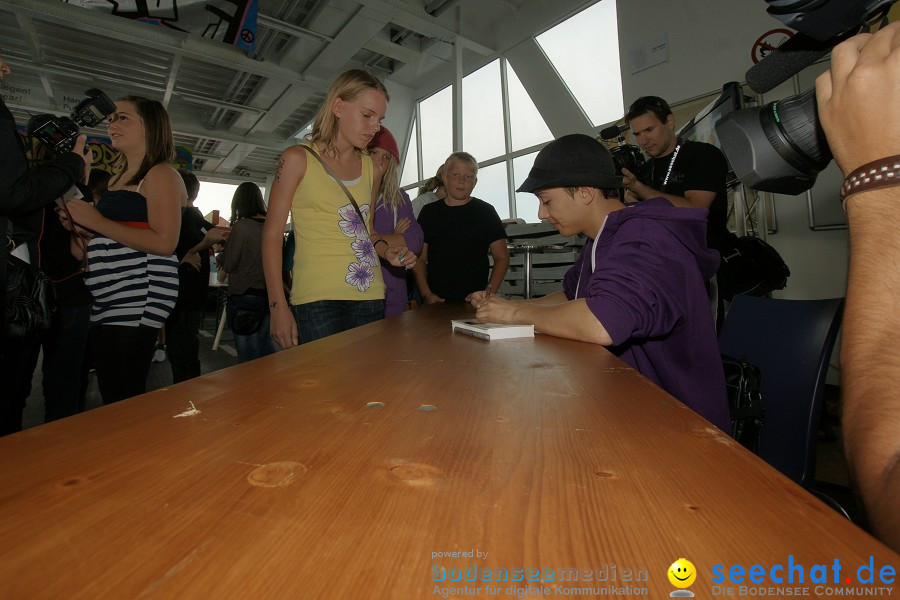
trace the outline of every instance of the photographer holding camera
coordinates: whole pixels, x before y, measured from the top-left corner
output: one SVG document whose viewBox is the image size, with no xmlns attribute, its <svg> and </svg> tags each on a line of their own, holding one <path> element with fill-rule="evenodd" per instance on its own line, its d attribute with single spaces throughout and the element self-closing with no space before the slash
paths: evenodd
<svg viewBox="0 0 900 600">
<path fill-rule="evenodd" d="M 86 148 L 86 138 L 82 135 L 78 137 L 71 151 L 36 168 L 29 169 L 22 140 L 17 132 L 13 116 L 4 102 L 0 99 L 0 230 L 3 234 L 0 255 L 0 306 L 4 307 L 0 321 L 0 378 L 4 386 L 3 400 L 0 404 L 0 436 L 21 430 L 22 412 L 30 387 L 30 372 L 24 365 L 38 341 L 38 331 L 29 331 L 21 336 L 9 336 L 7 317 L 10 306 L 17 298 L 8 297 L 8 263 L 11 253 L 27 263 L 34 254 L 38 232 L 33 224 L 40 223 L 40 210 L 57 199 L 77 181 L 83 181 L 90 168 L 92 156 Z M 0 81 L 11 72 L 8 66 L 0 57 Z"/>
<path fill-rule="evenodd" d="M 676 206 L 708 209 L 707 245 L 721 254 L 727 251 L 731 235 L 727 229 L 727 192 L 726 188 L 727 162 L 721 151 L 713 145 L 701 142 L 683 141 L 676 137 L 674 115 L 665 99 L 653 96 L 644 96 L 634 101 L 625 116 L 625 121 L 630 127 L 635 141 L 649 157 L 649 174 L 645 181 L 639 180 L 632 171 L 622 168 L 623 185 L 627 190 L 625 201 L 641 201 L 656 197 L 663 197 Z M 711 290 L 718 325 L 724 316 L 721 295 Z"/>
<path fill-rule="evenodd" d="M 843 395 L 843 435 L 849 466 L 862 497 L 873 532 L 896 551 L 900 551 L 900 419 L 898 392 L 900 385 L 900 311 L 895 304 L 900 296 L 900 212 L 900 104 L 896 99 L 900 88 L 900 23 L 894 23 L 873 34 L 859 34 L 833 48 L 831 69 L 816 79 L 816 91 L 819 117 L 836 162 L 847 179 L 840 195 L 845 202 L 850 232 L 850 263 L 841 352 Z"/>
</svg>

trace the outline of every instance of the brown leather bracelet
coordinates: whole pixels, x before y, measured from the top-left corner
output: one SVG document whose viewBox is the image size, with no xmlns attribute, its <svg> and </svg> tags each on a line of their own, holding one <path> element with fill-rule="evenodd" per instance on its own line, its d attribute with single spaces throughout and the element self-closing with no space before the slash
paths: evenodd
<svg viewBox="0 0 900 600">
<path fill-rule="evenodd" d="M 840 192 L 840 198 L 846 211 L 846 199 L 855 194 L 900 185 L 900 155 L 895 155 L 873 161 L 861 166 L 850 173 L 845 180 Z"/>
</svg>

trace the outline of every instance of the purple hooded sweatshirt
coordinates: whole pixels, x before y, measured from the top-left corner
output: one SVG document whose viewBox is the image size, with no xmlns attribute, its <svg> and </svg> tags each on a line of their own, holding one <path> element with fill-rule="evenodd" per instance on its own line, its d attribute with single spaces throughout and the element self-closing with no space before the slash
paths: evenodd
<svg viewBox="0 0 900 600">
<path fill-rule="evenodd" d="M 662 197 L 630 205 L 610 214 L 597 240 L 589 240 L 575 264 L 565 275 L 564 290 L 568 299 L 585 298 L 589 308 L 614 341 L 609 350 L 645 376 L 724 431 L 730 431 L 730 419 L 722 364 L 705 283 L 716 273 L 720 255 L 706 246 L 707 210 L 676 207 Z"/>
<path fill-rule="evenodd" d="M 408 217 L 411 222 L 409 227 L 403 234 L 407 249 L 416 254 L 420 254 L 422 250 L 424 235 L 421 227 L 415 219 L 411 203 L 405 191 L 401 190 L 402 203 L 395 212 L 392 208 L 385 205 L 383 198 L 379 195 L 374 215 L 374 228 L 377 233 L 384 235 L 394 233 L 397 221 Z M 406 270 L 402 267 L 394 267 L 382 258 L 381 263 L 382 274 L 385 282 L 385 317 L 388 318 L 403 313 L 408 307 L 408 298 L 406 278 Z"/>
</svg>

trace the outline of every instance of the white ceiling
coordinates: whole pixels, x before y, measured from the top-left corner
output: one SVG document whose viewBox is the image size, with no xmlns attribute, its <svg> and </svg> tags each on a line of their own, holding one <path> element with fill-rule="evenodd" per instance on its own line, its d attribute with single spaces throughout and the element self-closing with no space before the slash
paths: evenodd
<svg viewBox="0 0 900 600">
<path fill-rule="evenodd" d="M 411 4 L 400 0 L 260 0 L 256 49 L 252 55 L 224 43 L 67 4 L 62 0 L 0 0 L 0 52 L 14 71 L 3 83 L 4 98 L 21 124 L 40 111 L 66 114 L 88 88 L 97 87 L 113 98 L 131 94 L 162 99 L 171 116 L 177 144 L 194 150 L 194 170 L 210 179 L 266 179 L 281 152 L 314 116 L 332 79 L 344 69 L 365 67 L 392 83 L 410 88 L 410 93 L 454 79 L 457 56 L 466 64 L 486 63 L 519 41 L 542 31 L 591 1 L 579 0 L 419 0 Z"/>
</svg>

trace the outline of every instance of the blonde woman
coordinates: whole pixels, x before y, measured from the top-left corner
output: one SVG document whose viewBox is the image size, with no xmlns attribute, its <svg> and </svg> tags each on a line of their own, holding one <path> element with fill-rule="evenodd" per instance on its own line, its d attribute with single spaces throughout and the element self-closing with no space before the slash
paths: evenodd
<svg viewBox="0 0 900 600">
<path fill-rule="evenodd" d="M 422 250 L 423 232 L 413 214 L 412 205 L 406 193 L 399 188 L 399 149 L 395 138 L 387 128 L 382 127 L 369 144 L 369 152 L 376 164 L 380 165 L 384 174 L 380 191 L 374 213 L 375 230 L 391 245 L 404 245 L 412 252 L 418 254 Z M 382 259 L 381 268 L 386 287 L 385 296 L 385 317 L 388 318 L 403 313 L 408 307 L 407 269 L 393 266 Z"/>
<path fill-rule="evenodd" d="M 282 349 L 311 341 L 384 318 L 384 284 L 379 259 L 398 267 L 415 264 L 416 256 L 403 245 L 392 245 L 385 237 L 372 233 L 371 210 L 382 180 L 382 171 L 364 150 L 380 128 L 388 103 L 388 93 L 382 82 L 367 71 L 356 69 L 343 73 L 332 85 L 316 117 L 307 143 L 290 147 L 283 152 L 276 169 L 263 236 L 263 262 L 271 318 L 270 333 Z M 284 228 L 289 212 L 293 218 L 296 240 L 290 305 L 286 302 L 281 270 Z"/>
</svg>

